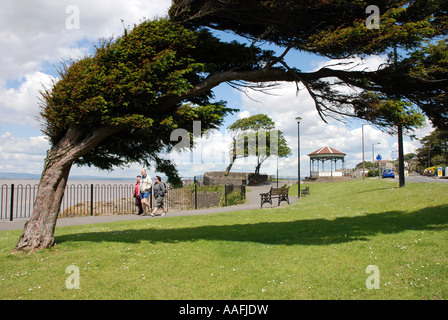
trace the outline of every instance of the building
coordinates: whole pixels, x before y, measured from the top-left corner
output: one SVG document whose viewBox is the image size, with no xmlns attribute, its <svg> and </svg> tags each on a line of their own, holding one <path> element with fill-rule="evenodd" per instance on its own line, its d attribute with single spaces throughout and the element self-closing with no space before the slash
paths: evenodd
<svg viewBox="0 0 448 320">
<path fill-rule="evenodd" d="M 345 169 L 345 158 L 346 154 L 333 148 L 328 146 L 325 146 L 307 155 L 310 157 L 310 178 L 314 179 L 322 177 L 343 177 Z M 341 163 L 340 169 L 337 169 L 337 162 L 340 161 Z M 330 164 L 326 164 L 326 162 L 330 162 Z"/>
</svg>

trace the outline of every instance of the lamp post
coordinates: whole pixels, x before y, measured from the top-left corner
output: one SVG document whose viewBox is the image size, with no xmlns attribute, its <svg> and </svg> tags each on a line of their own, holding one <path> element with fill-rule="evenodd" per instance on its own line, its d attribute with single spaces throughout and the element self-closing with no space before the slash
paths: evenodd
<svg viewBox="0 0 448 320">
<path fill-rule="evenodd" d="M 365 165 L 364 148 L 364 126 L 367 124 L 363 124 L 362 127 L 362 158 L 363 166 L 363 170 L 362 175 L 364 181 L 365 178 Z"/>
<path fill-rule="evenodd" d="M 279 179 L 278 174 L 278 160 L 279 156 L 277 153 L 277 174 L 276 181 L 277 179 L 276 183 L 277 182 L 276 186 L 278 189 L 278 177 Z"/>
<path fill-rule="evenodd" d="M 300 121 L 303 119 L 300 117 L 296 117 L 295 119 L 298 125 L 298 197 L 300 200 L 300 195 L 301 191 L 300 180 L 301 176 L 300 178 Z"/>
<path fill-rule="evenodd" d="M 398 125 L 398 145 L 399 175 L 399 186 L 400 188 L 405 186 L 404 158 L 403 147 L 403 127 L 400 123 L 400 125 Z"/>
</svg>

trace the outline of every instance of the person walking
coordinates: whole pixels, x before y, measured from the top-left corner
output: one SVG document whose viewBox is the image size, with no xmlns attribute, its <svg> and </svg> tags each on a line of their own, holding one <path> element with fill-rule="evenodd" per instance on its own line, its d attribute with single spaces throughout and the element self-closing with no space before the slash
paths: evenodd
<svg viewBox="0 0 448 320">
<path fill-rule="evenodd" d="M 142 215 L 146 215 L 147 211 L 150 215 L 151 213 L 150 198 L 151 196 L 152 184 L 151 178 L 147 174 L 145 169 L 141 170 L 142 179 L 141 177 L 140 190 L 140 196 L 142 203 L 143 212 Z"/>
<path fill-rule="evenodd" d="M 167 212 L 167 211 L 164 205 L 164 198 L 166 191 L 166 187 L 160 176 L 156 176 L 155 181 L 153 188 L 155 200 L 155 207 L 153 213 L 152 211 L 152 216 L 153 216 L 157 213 L 158 209 L 162 209 L 163 211 L 162 216 L 164 216 Z"/>
<path fill-rule="evenodd" d="M 143 214 L 143 210 L 142 203 L 140 195 L 140 189 L 141 177 L 139 174 L 137 177 L 137 182 L 136 182 L 133 194 L 134 199 L 135 197 L 135 202 L 139 210 L 137 215 L 139 215 Z"/>
</svg>

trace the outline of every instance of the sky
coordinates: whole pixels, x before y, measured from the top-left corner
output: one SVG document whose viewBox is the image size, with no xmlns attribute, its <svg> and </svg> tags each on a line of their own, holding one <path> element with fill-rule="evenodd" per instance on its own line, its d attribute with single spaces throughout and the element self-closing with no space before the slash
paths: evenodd
<svg viewBox="0 0 448 320">
<path fill-rule="evenodd" d="M 0 17 L 0 172 L 41 174 L 45 157 L 50 145 L 40 129 L 39 114 L 39 93 L 44 88 L 50 88 L 52 83 L 58 79 L 57 66 L 64 60 L 81 58 L 94 52 L 94 46 L 100 38 L 118 37 L 122 35 L 125 27 L 129 29 L 143 20 L 166 16 L 172 0 L 97 0 L 93 1 L 81 0 L 3 0 Z M 301 177 L 309 176 L 309 153 L 327 145 L 346 153 L 346 168 L 352 168 L 362 161 L 362 125 L 367 124 L 356 120 L 345 124 L 328 118 L 326 124 L 321 120 L 310 97 L 303 88 L 297 92 L 295 84 L 283 83 L 276 86 L 268 95 L 255 91 L 241 92 L 223 83 L 214 90 L 216 100 L 226 100 L 229 106 L 240 111 L 225 118 L 225 123 L 219 131 L 209 132 L 196 141 L 196 147 L 192 152 L 181 154 L 174 152 L 165 156 L 176 162 L 181 177 L 192 177 L 208 171 L 224 171 L 229 161 L 228 150 L 231 137 L 226 128 L 239 118 L 262 113 L 271 117 L 277 128 L 282 131 L 293 153 L 287 158 L 270 158 L 261 166 L 261 173 L 276 174 L 278 165 L 279 176 L 297 177 L 298 135 L 297 115 L 303 118 L 300 124 L 300 147 Z M 375 154 L 381 154 L 383 159 L 397 159 L 397 137 L 381 131 L 370 125 L 364 125 L 365 160 L 371 161 L 373 143 Z M 140 172 L 141 164 L 129 164 L 129 166 L 117 168 L 110 172 L 88 167 L 72 167 L 71 176 L 85 175 L 112 178 L 134 177 Z M 286 57 L 289 64 L 297 66 L 303 71 L 312 71 L 334 62 L 324 58 L 290 51 Z M 237 159 L 231 171 L 250 172 L 255 171 L 255 158 Z M 353 67 L 375 69 L 384 61 L 383 57 L 376 56 L 363 60 L 353 60 Z M 418 141 L 404 137 L 404 154 L 413 152 L 421 145 Z M 433 131 L 429 122 L 426 127 L 415 131 L 416 137 L 421 138 Z M 232 40 L 234 35 L 218 33 L 224 40 Z M 150 167 L 150 175 L 156 174 Z"/>
</svg>

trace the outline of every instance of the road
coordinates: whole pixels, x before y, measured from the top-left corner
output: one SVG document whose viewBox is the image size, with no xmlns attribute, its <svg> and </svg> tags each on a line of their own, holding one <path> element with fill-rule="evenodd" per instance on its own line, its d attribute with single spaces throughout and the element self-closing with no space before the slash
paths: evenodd
<svg viewBox="0 0 448 320">
<path fill-rule="evenodd" d="M 445 178 L 447 177 L 440 178 L 424 176 L 420 175 L 416 175 L 410 174 L 409 176 L 405 178 L 405 182 L 427 183 L 448 183 L 448 179 Z M 396 176 L 395 179 L 397 182 L 399 181 L 398 176 Z"/>
</svg>

